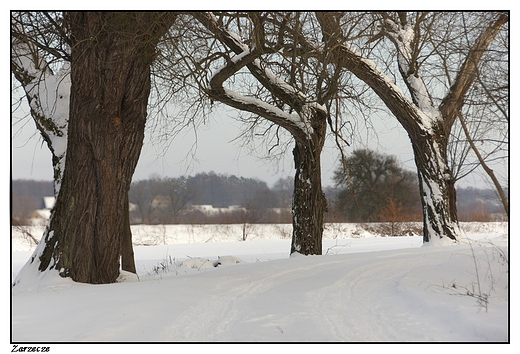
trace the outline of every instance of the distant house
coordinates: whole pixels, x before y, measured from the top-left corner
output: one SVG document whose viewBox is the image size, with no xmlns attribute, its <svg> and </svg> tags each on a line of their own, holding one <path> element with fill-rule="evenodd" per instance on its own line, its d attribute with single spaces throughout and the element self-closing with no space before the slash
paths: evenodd
<svg viewBox="0 0 520 354">
<path fill-rule="evenodd" d="M 217 215 L 223 213 L 230 213 L 238 211 L 246 211 L 246 209 L 238 205 L 234 205 L 224 208 L 216 208 L 211 205 L 191 205 L 189 211 L 198 211 L 202 213 L 207 216 L 212 216 Z"/>
<path fill-rule="evenodd" d="M 50 210 L 54 207 L 55 201 L 55 197 L 51 196 L 47 196 L 42 198 L 42 206 L 41 208 L 45 210 Z"/>
<path fill-rule="evenodd" d="M 41 209 L 37 209 L 32 212 L 29 216 L 29 223 L 33 225 L 45 225 L 50 217 L 51 211 L 54 206 L 55 202 L 55 197 L 46 196 L 42 198 Z"/>
</svg>

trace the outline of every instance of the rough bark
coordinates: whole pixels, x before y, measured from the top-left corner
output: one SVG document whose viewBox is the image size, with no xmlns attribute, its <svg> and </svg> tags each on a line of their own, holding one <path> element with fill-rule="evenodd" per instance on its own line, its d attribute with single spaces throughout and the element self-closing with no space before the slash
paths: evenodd
<svg viewBox="0 0 520 354">
<path fill-rule="evenodd" d="M 456 205 L 456 199 L 455 180 L 450 169 L 448 167 L 446 150 L 447 146 L 447 140 L 443 133 L 442 126 L 434 130 L 434 134 L 430 131 L 424 131 L 418 135 L 409 135 L 411 140 L 419 179 L 419 186 L 423 215 L 423 242 L 430 242 L 433 236 L 441 239 L 446 237 L 453 240 L 457 239 L 461 232 L 458 226 L 458 221 Z"/>
<path fill-rule="evenodd" d="M 296 171 L 294 182 L 293 202 L 292 206 L 293 214 L 293 229 L 291 247 L 291 254 L 296 252 L 306 255 L 322 255 L 323 220 L 325 211 L 327 206 L 326 199 L 322 190 L 320 157 L 321 147 L 314 147 L 311 145 L 296 142 L 293 152 L 294 160 Z"/>
<path fill-rule="evenodd" d="M 65 62 L 58 74 L 52 73 L 39 57 L 37 50 L 31 48 L 27 42 L 17 38 L 13 41 L 12 54 L 12 72 L 23 87 L 28 103 L 31 108 L 31 115 L 43 139 L 47 144 L 52 156 L 51 160 L 54 172 L 54 196 L 57 198 L 61 185 L 64 170 L 65 152 L 67 138 L 70 88 L 70 63 Z M 129 221 L 129 209 L 125 208 L 125 233 L 121 251 L 122 257 L 122 269 L 135 273 L 135 264 L 132 245 L 132 236 Z M 49 95 L 48 92 L 56 92 L 56 95 Z"/>
<path fill-rule="evenodd" d="M 121 248 L 124 234 L 125 206 L 132 176 L 142 147 L 150 86 L 150 65 L 154 56 L 155 46 L 160 36 L 169 26 L 168 22 L 153 23 L 163 15 L 151 13 L 82 13 L 68 13 L 73 38 L 71 72 L 71 105 L 65 170 L 62 185 L 49 225 L 45 248 L 40 257 L 39 271 L 56 268 L 60 274 L 79 282 L 94 283 L 110 283 L 115 281 L 119 274 Z"/>
<path fill-rule="evenodd" d="M 321 172 L 321 154 L 325 141 L 327 129 L 326 115 L 323 111 L 311 109 L 307 111 L 308 119 L 312 125 L 312 133 L 309 140 L 296 140 L 293 154 L 296 172 L 294 182 L 293 202 L 292 206 L 293 212 L 293 230 L 291 248 L 291 254 L 295 252 L 306 255 L 322 255 L 322 245 L 324 214 L 327 209 L 327 201 L 322 189 Z"/>
</svg>

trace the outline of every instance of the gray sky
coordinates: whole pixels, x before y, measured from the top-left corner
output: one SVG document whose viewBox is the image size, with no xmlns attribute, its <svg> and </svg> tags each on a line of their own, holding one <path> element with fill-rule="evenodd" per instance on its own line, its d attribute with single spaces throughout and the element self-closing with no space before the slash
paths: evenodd
<svg viewBox="0 0 520 354">
<path fill-rule="evenodd" d="M 145 179 L 155 173 L 164 176 L 174 177 L 212 171 L 216 173 L 234 175 L 241 177 L 254 177 L 267 182 L 270 186 L 280 178 L 294 175 L 292 160 L 292 147 L 288 149 L 284 159 L 277 164 L 268 160 L 261 159 L 263 150 L 253 155 L 245 148 L 240 148 L 240 142 L 231 142 L 241 133 L 237 122 L 222 114 L 212 117 L 210 126 L 198 130 L 196 161 L 186 157 L 195 140 L 193 132 L 188 131 L 178 136 L 172 143 L 166 152 L 156 142 L 159 138 L 148 130 L 140 160 L 134 175 L 134 180 Z M 33 121 L 29 118 L 20 121 L 15 117 L 12 122 L 11 129 L 11 171 L 13 179 L 52 180 L 52 170 L 50 153 L 37 132 Z M 416 171 L 410 142 L 408 136 L 393 117 L 380 118 L 374 117 L 374 123 L 379 132 L 376 137 L 372 132 L 364 132 L 360 138 L 363 143 L 354 143 L 346 150 L 347 154 L 356 148 L 365 147 L 387 154 L 396 155 L 406 169 Z M 324 186 L 332 185 L 332 174 L 337 165 L 337 152 L 329 141 L 322 154 L 322 177 Z M 484 188 L 489 186 L 489 182 L 483 182 L 482 173 L 474 173 L 457 184 L 457 186 L 472 186 Z M 503 176 L 508 172 L 502 166 L 496 165 L 492 168 Z M 18 117 L 22 113 L 17 112 Z"/>
<path fill-rule="evenodd" d="M 292 144 L 278 163 L 265 158 L 265 149 L 253 152 L 242 146 L 243 140 L 234 141 L 241 132 L 241 125 L 229 115 L 229 111 L 220 111 L 207 119 L 210 123 L 197 129 L 197 140 L 192 130 L 187 130 L 176 137 L 167 149 L 160 143 L 159 134 L 148 128 L 140 160 L 134 175 L 134 180 L 147 179 L 153 174 L 158 174 L 163 177 L 175 177 L 213 171 L 219 174 L 235 175 L 239 177 L 254 178 L 264 181 L 271 187 L 280 177 L 295 176 L 292 161 Z M 17 111 L 12 120 L 11 135 L 11 165 L 12 179 L 52 180 L 53 175 L 50 152 L 37 131 L 34 123 L 30 117 L 19 119 L 23 115 L 23 111 Z M 379 133 L 361 129 L 361 135 L 346 150 L 347 154 L 356 148 L 364 147 L 397 157 L 404 168 L 415 171 L 415 166 L 410 142 L 406 133 L 399 125 L 396 119 L 390 116 L 372 116 L 372 123 Z M 322 176 L 323 186 L 333 186 L 332 173 L 338 165 L 338 153 L 332 142 L 328 140 L 322 154 Z M 481 173 L 475 173 L 458 182 L 457 186 L 472 186 L 480 188 L 491 188 L 489 181 L 483 181 Z M 493 166 L 494 171 L 505 176 L 507 171 L 501 166 Z M 196 160 L 188 155 L 196 142 Z"/>
<path fill-rule="evenodd" d="M 241 133 L 239 123 L 225 114 L 216 114 L 211 117 L 209 125 L 200 127 L 197 131 L 196 160 L 188 156 L 195 143 L 195 136 L 192 130 L 187 130 L 176 137 L 166 151 L 163 145 L 157 143 L 159 137 L 148 128 L 141 157 L 134 175 L 134 180 L 145 179 L 156 172 L 161 176 L 177 177 L 183 175 L 195 175 L 196 173 L 213 171 L 220 174 L 226 174 L 259 179 L 271 186 L 280 178 L 294 175 L 292 160 L 292 145 L 279 162 L 262 158 L 263 150 L 253 154 L 246 147 L 241 147 L 242 140 L 233 141 Z M 12 179 L 52 180 L 51 157 L 47 147 L 38 134 L 32 120 L 28 118 L 18 121 L 15 117 L 12 129 Z M 381 122 L 387 132 L 378 134 L 377 138 L 370 134 L 365 136 L 366 146 L 384 153 L 396 155 L 406 169 L 415 169 L 409 140 L 405 132 L 390 118 L 385 122 Z M 332 174 L 337 165 L 337 152 L 332 142 L 328 142 L 322 154 L 322 175 L 324 186 L 332 185 Z M 347 153 L 353 150 L 354 146 L 347 149 Z"/>
</svg>

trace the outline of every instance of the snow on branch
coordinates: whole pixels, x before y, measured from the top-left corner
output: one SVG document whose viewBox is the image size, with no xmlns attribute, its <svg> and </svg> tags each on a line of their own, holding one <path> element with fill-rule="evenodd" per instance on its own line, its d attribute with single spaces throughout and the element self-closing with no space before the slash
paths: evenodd
<svg viewBox="0 0 520 354">
<path fill-rule="evenodd" d="M 419 29 L 418 23 L 414 26 L 408 23 L 401 25 L 386 16 L 384 23 L 386 29 L 385 33 L 395 45 L 397 50 L 398 63 L 400 70 L 414 102 L 420 110 L 434 118 L 438 116 L 438 111 L 434 106 L 433 102 L 424 82 L 418 71 L 417 57 L 418 51 L 416 44 L 419 35 L 417 32 Z"/>
<path fill-rule="evenodd" d="M 67 132 L 69 112 L 70 88 L 70 65 L 67 61 L 55 75 L 51 70 L 43 58 L 39 55 L 38 50 L 26 42 L 13 38 L 11 50 L 12 54 L 11 58 L 12 71 L 17 80 L 21 83 L 31 110 L 31 114 L 43 138 L 46 142 L 53 156 L 52 162 L 54 170 L 55 188 L 55 196 L 59 191 L 61 178 L 64 170 L 66 148 L 67 144 Z"/>
<path fill-rule="evenodd" d="M 235 108 L 256 114 L 273 122 L 285 128 L 297 139 L 310 139 L 313 129 L 308 118 L 310 110 L 317 110 L 326 114 L 325 108 L 309 99 L 306 95 L 274 74 L 269 69 L 262 65 L 258 58 L 261 53 L 256 50 L 252 50 L 233 32 L 225 28 L 220 27 L 216 19 L 212 13 L 197 13 L 193 15 L 207 28 L 214 33 L 221 42 L 237 54 L 214 73 L 210 80 L 210 89 L 209 94 L 214 98 Z M 225 81 L 246 65 L 252 75 L 266 88 L 285 103 L 292 107 L 299 114 L 288 114 L 281 109 L 259 99 L 243 95 L 223 87 Z"/>
<path fill-rule="evenodd" d="M 218 70 L 213 75 L 210 81 L 210 89 L 208 94 L 212 97 L 235 108 L 256 114 L 273 122 L 287 129 L 295 138 L 299 138 L 303 132 L 306 138 L 312 133 L 312 126 L 305 124 L 305 120 L 301 119 L 299 115 L 295 114 L 288 114 L 281 109 L 254 97 L 242 95 L 238 93 L 223 87 L 223 82 L 242 68 L 249 63 L 256 60 L 257 54 L 247 49 L 242 53 L 234 57 Z"/>
<path fill-rule="evenodd" d="M 425 112 L 412 102 L 396 84 L 371 60 L 364 56 L 344 41 L 340 47 L 344 66 L 361 80 L 371 87 L 393 113 L 403 126 L 410 126 L 411 122 L 407 119 L 403 119 L 403 117 L 414 117 L 414 123 L 419 125 L 422 130 L 430 131 L 432 127 L 431 116 Z"/>
<path fill-rule="evenodd" d="M 287 83 L 273 73 L 267 68 L 261 64 L 260 60 L 254 60 L 247 64 L 253 75 L 267 88 L 275 95 L 291 106 L 295 110 L 299 111 L 300 107 L 309 102 L 307 96 L 295 87 Z M 248 55 L 251 51 L 248 45 L 242 42 L 238 35 L 231 31 L 218 25 L 216 17 L 211 13 L 193 14 L 197 18 L 226 45 L 237 54 L 232 60 L 236 61 L 241 60 L 243 56 Z M 326 108 L 321 107 L 324 113 Z"/>
</svg>

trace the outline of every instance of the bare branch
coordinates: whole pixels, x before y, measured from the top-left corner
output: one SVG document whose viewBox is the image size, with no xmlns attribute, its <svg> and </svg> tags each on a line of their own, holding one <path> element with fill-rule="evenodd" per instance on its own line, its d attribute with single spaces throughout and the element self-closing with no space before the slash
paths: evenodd
<svg viewBox="0 0 520 354">
<path fill-rule="evenodd" d="M 509 17 L 507 13 L 500 13 L 494 22 L 490 23 L 472 46 L 466 59 L 459 71 L 457 76 L 451 87 L 449 92 L 443 100 L 439 108 L 445 118 L 445 128 L 448 132 L 455 120 L 463 104 L 463 99 L 473 84 L 477 77 L 479 63 L 485 51 L 493 40 L 503 27 L 509 21 Z"/>
</svg>

